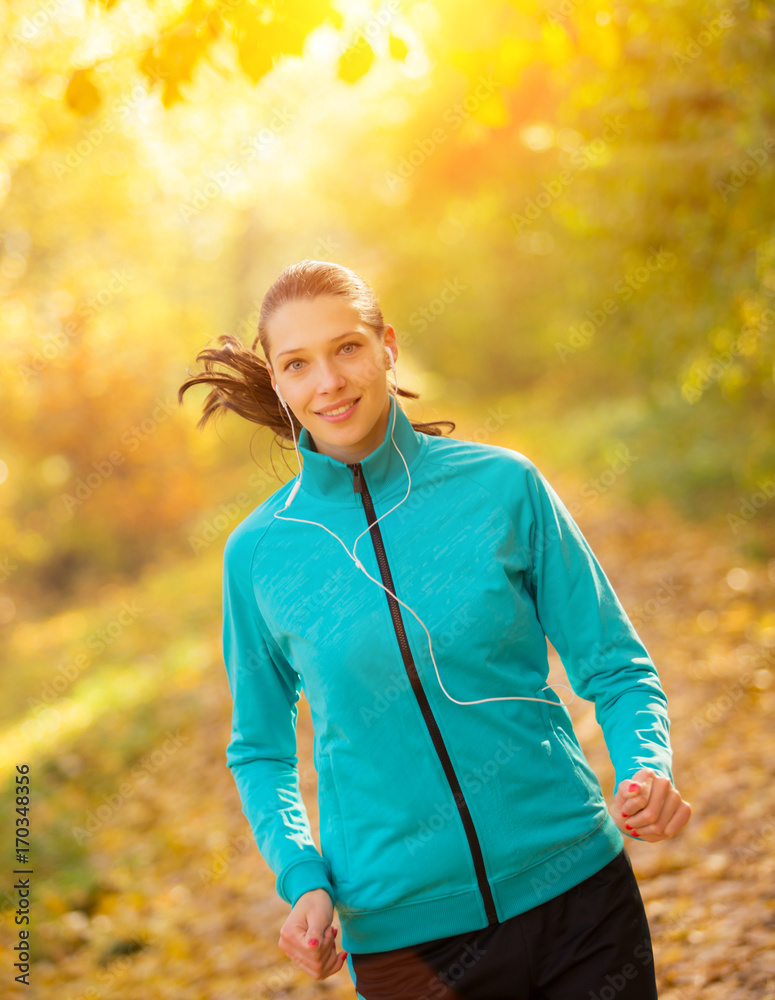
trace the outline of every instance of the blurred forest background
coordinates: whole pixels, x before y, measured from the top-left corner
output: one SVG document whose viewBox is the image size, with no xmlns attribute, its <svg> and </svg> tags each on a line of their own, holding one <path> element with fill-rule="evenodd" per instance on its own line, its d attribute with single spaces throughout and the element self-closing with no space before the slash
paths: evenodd
<svg viewBox="0 0 775 1000">
<path fill-rule="evenodd" d="M 3 990 L 38 996 L 57 983 L 67 998 L 126 996 L 224 997 L 353 995 L 347 972 L 317 985 L 293 969 L 275 944 L 286 909 L 248 833 L 225 761 L 230 705 L 220 653 L 220 558 L 228 532 L 297 469 L 264 432 L 231 417 L 197 431 L 205 388 L 176 397 L 200 350 L 227 332 L 253 343 L 262 295 L 285 265 L 306 256 L 346 264 L 371 283 L 399 337 L 398 382 L 421 396 L 404 407 L 415 420 L 454 419 L 457 436 L 513 447 L 530 456 L 554 483 L 603 563 L 654 658 L 671 702 L 677 783 L 696 810 L 688 831 L 665 845 L 628 844 L 652 921 L 663 997 L 775 997 L 773 867 L 772 667 L 775 660 L 775 109 L 775 7 L 764 0 L 484 0 L 335 0 L 18 0 L 0 5 L 0 503 L 0 763 L 7 837 L 2 889 Z M 13 982 L 15 764 L 30 764 L 33 897 L 31 989 Z M 576 705 L 579 733 L 600 777 L 611 774 L 590 705 Z M 300 771 L 312 822 L 316 819 L 308 717 L 301 711 Z"/>
</svg>

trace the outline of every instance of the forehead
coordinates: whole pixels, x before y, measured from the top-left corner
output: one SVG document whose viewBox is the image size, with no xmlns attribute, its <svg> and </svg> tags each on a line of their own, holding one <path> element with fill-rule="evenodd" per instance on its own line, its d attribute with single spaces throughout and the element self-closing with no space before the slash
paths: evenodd
<svg viewBox="0 0 775 1000">
<path fill-rule="evenodd" d="M 287 346 L 296 347 L 317 341 L 347 330 L 366 329 L 355 306 L 342 297 L 326 295 L 310 299 L 303 299 L 285 303 L 275 311 L 268 323 L 273 346 L 277 349 Z"/>
</svg>

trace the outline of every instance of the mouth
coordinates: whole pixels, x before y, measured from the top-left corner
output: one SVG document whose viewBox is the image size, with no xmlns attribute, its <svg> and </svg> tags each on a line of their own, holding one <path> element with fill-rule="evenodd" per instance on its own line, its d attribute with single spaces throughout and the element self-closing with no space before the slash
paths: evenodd
<svg viewBox="0 0 775 1000">
<path fill-rule="evenodd" d="M 329 422 L 339 422 L 348 419 L 355 411 L 361 396 L 356 399 L 337 407 L 332 411 L 325 412 L 315 411 L 318 416 Z"/>
</svg>

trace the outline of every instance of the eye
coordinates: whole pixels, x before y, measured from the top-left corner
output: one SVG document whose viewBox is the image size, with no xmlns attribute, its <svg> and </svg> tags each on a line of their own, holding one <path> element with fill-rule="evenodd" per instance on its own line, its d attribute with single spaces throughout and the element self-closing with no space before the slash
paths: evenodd
<svg viewBox="0 0 775 1000">
<path fill-rule="evenodd" d="M 283 366 L 283 371 L 287 371 L 291 370 L 297 372 L 301 369 L 297 368 L 291 369 L 291 366 L 302 359 L 292 359 Z M 353 347 L 357 349 L 361 346 L 358 342 L 347 342 L 339 349 L 342 350 L 347 347 Z M 344 356 L 352 356 L 356 351 L 349 352 Z"/>
</svg>

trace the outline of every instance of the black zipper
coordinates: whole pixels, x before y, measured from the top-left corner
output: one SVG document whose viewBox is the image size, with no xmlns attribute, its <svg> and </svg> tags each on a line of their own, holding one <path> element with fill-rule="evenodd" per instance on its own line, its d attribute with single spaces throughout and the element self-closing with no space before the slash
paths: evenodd
<svg viewBox="0 0 775 1000">
<path fill-rule="evenodd" d="M 465 830 L 474 865 L 478 884 L 489 926 L 498 922 L 495 904 L 487 877 L 481 847 L 470 812 L 438 726 L 421 683 L 408 643 L 399 605 L 391 593 L 385 592 L 406 670 L 426 724 L 453 794 L 461 820 Z M 395 590 L 385 551 L 372 500 L 368 490 L 360 463 L 347 463 L 353 474 L 353 485 L 355 493 L 360 493 L 370 529 L 370 534 L 377 558 L 383 583 L 391 592 Z"/>
</svg>

